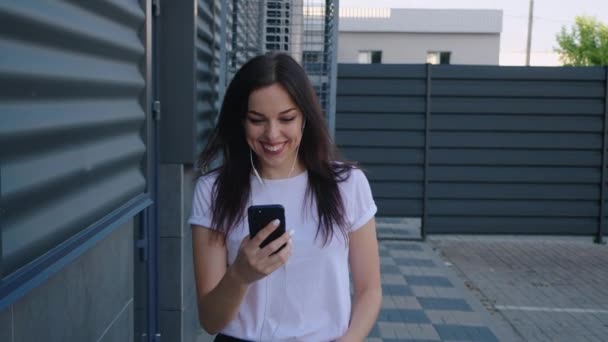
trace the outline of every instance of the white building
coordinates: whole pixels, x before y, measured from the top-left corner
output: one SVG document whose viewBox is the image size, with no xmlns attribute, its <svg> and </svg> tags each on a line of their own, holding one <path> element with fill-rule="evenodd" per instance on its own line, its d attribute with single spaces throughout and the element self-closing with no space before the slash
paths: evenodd
<svg viewBox="0 0 608 342">
<path fill-rule="evenodd" d="M 265 5 L 264 28 L 265 32 L 264 39 L 264 51 L 278 51 L 288 53 L 297 61 L 301 61 L 302 55 L 303 23 L 303 0 L 267 0 Z"/>
<path fill-rule="evenodd" d="M 340 12 L 338 51 L 338 63 L 411 63 L 495 65 L 499 65 L 500 36 L 502 29 L 502 10 L 434 9 L 374 9 L 342 8 Z"/>
</svg>

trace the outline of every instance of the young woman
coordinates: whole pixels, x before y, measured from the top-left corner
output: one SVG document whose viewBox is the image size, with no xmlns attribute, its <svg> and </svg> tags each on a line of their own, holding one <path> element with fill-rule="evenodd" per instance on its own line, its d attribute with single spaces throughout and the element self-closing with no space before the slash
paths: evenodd
<svg viewBox="0 0 608 342">
<path fill-rule="evenodd" d="M 376 209 L 368 182 L 362 171 L 346 163 L 337 161 L 321 110 L 311 84 L 301 66 L 286 54 L 269 54 L 253 58 L 236 73 L 226 92 L 216 128 L 198 162 L 203 170 L 222 155 L 221 166 L 199 178 L 196 185 L 190 222 L 193 228 L 193 253 L 200 325 L 208 332 L 217 335 L 216 341 L 363 341 L 372 328 L 381 305 L 381 291 L 378 250 L 374 217 Z M 280 204 L 285 208 L 286 233 L 263 248 L 258 246 L 278 225 L 276 219 L 251 239 L 246 216 L 249 205 Z M 353 302 L 351 306 L 349 271 L 353 281 Z"/>
</svg>

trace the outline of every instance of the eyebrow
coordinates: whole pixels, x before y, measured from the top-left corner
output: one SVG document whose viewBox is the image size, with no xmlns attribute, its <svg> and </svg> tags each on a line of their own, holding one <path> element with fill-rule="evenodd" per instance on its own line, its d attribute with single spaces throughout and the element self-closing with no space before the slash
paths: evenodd
<svg viewBox="0 0 608 342">
<path fill-rule="evenodd" d="M 280 112 L 279 111 L 279 115 L 285 114 L 297 109 L 294 107 L 291 108 L 287 109 Z M 249 113 L 255 114 L 261 116 L 265 116 L 265 115 L 259 112 L 252 110 L 248 110 L 248 114 Z"/>
</svg>

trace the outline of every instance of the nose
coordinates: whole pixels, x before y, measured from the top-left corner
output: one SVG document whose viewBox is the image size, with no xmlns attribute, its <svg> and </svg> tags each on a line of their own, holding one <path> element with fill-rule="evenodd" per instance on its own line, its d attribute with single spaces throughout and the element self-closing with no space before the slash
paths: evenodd
<svg viewBox="0 0 608 342">
<path fill-rule="evenodd" d="M 277 122 L 273 120 L 274 121 L 269 121 L 268 125 L 267 123 L 265 134 L 268 140 L 273 141 L 279 137 L 280 135 L 280 128 Z"/>
</svg>

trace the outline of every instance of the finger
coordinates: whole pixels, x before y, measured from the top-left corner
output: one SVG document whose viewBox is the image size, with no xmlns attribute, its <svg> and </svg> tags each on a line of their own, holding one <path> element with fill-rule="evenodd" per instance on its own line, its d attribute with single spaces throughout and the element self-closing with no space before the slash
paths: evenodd
<svg viewBox="0 0 608 342">
<path fill-rule="evenodd" d="M 291 236 L 290 232 L 285 232 L 278 238 L 274 240 L 264 247 L 260 252 L 260 257 L 263 258 L 269 256 L 280 249 L 281 247 L 289 242 L 291 238 Z"/>
<path fill-rule="evenodd" d="M 268 263 L 265 268 L 265 272 L 273 273 L 273 271 L 286 264 L 292 254 L 291 243 L 288 243 L 281 251 L 276 254 L 271 256 L 267 259 Z"/>
<path fill-rule="evenodd" d="M 275 231 L 280 224 L 280 220 L 276 219 L 272 221 L 256 234 L 255 238 L 253 240 L 256 244 L 256 246 L 259 246 L 269 235 Z"/>
</svg>

